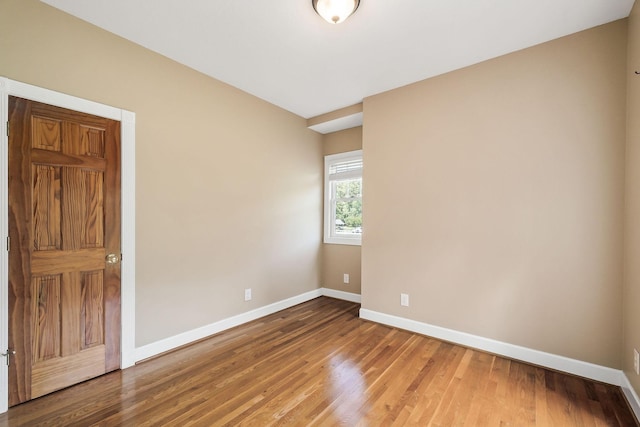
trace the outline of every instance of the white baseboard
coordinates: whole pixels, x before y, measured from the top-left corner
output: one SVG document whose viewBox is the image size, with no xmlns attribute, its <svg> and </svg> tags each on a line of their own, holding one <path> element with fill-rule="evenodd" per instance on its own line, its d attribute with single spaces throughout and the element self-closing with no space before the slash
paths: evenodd
<svg viewBox="0 0 640 427">
<path fill-rule="evenodd" d="M 135 349 L 135 361 L 138 362 L 196 341 L 231 328 L 260 318 L 313 299 L 322 296 L 322 289 L 317 289 L 260 308 L 212 323 L 208 325 L 151 343 Z"/>
<path fill-rule="evenodd" d="M 635 391 L 632 386 L 628 378 L 624 372 L 623 372 L 621 376 L 621 384 L 620 386 L 625 396 L 635 415 L 637 420 L 640 420 L 640 399 Z"/>
<path fill-rule="evenodd" d="M 352 293 L 326 288 L 321 288 L 321 292 L 323 296 L 344 300 L 356 303 L 361 303 L 361 295 L 359 294 Z"/>
<path fill-rule="evenodd" d="M 640 400 L 626 376 L 622 371 L 569 358 L 494 340 L 375 311 L 360 308 L 360 318 L 433 337 L 465 346 L 475 348 L 499 355 L 544 367 L 572 374 L 621 387 L 625 396 L 637 418 L 640 419 Z M 135 361 L 137 362 L 163 353 L 223 331 L 274 313 L 321 296 L 331 297 L 357 303 L 361 303 L 361 295 L 327 288 L 320 288 L 302 294 L 186 332 L 149 344 L 135 349 Z"/>
<path fill-rule="evenodd" d="M 579 376 L 614 385 L 621 386 L 623 373 L 619 370 L 532 349 L 490 339 L 416 321 L 366 309 L 360 309 L 360 318 L 414 332 L 457 344 L 486 351 L 491 353 Z"/>
<path fill-rule="evenodd" d="M 315 290 L 293 297 L 244 313 L 228 318 L 170 337 L 139 347 L 135 349 L 135 362 L 138 362 L 196 341 L 234 327 L 260 318 L 321 296 L 326 296 L 353 302 L 360 303 L 361 295 L 357 294 L 325 288 L 320 288 Z"/>
</svg>

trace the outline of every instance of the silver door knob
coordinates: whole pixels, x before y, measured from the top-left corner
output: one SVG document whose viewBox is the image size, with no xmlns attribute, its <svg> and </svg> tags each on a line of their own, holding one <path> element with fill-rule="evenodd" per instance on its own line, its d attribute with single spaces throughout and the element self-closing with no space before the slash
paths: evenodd
<svg viewBox="0 0 640 427">
<path fill-rule="evenodd" d="M 116 264 L 120 261 L 120 257 L 116 254 L 111 253 L 106 256 L 106 263 L 111 265 Z"/>
</svg>

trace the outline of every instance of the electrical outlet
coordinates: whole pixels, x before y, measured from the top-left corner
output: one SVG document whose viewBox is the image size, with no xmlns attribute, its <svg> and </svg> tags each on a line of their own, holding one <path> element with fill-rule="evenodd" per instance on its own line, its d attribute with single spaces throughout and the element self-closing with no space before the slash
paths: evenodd
<svg viewBox="0 0 640 427">
<path fill-rule="evenodd" d="M 350 278 L 349 274 L 346 274 L 346 272 L 343 276 L 343 283 L 345 284 L 349 284 Z"/>
<path fill-rule="evenodd" d="M 637 349 L 634 348 L 634 370 L 636 374 L 636 375 L 640 375 L 640 354 Z"/>
<path fill-rule="evenodd" d="M 401 293 L 401 298 L 400 300 L 401 306 L 409 306 L 409 295 L 404 293 Z"/>
<path fill-rule="evenodd" d="M 249 288 L 244 290 L 244 300 L 246 301 L 250 301 L 252 299 L 252 295 L 251 288 Z"/>
</svg>

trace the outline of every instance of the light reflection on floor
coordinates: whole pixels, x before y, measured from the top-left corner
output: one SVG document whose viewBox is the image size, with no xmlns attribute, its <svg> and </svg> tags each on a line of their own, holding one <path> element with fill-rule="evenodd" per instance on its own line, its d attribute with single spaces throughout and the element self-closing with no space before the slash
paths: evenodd
<svg viewBox="0 0 640 427">
<path fill-rule="evenodd" d="M 358 364 L 347 358 L 344 358 L 340 353 L 331 358 L 329 368 L 328 388 L 326 386 L 327 399 L 332 402 L 329 409 L 332 413 L 334 420 L 341 425 L 363 425 L 361 421 L 364 419 L 369 410 L 367 387 L 366 382 Z"/>
</svg>

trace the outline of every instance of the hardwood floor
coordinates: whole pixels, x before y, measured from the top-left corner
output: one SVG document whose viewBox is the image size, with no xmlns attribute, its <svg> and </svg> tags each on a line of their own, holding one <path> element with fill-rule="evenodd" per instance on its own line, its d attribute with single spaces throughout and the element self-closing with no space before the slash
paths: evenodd
<svg viewBox="0 0 640 427">
<path fill-rule="evenodd" d="M 618 388 L 517 362 L 404 331 L 361 320 L 357 316 L 359 305 L 322 297 L 225 332 L 179 350 L 12 408 L 0 417 L 0 425 L 121 426 L 213 426 L 223 425 L 360 426 L 636 426 L 635 420 Z"/>
</svg>

